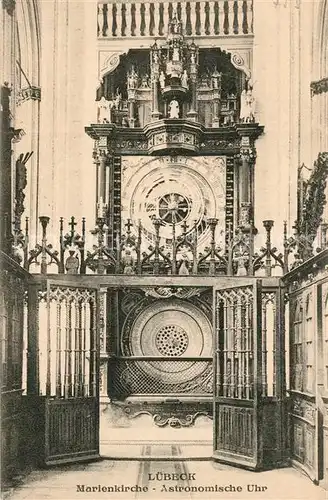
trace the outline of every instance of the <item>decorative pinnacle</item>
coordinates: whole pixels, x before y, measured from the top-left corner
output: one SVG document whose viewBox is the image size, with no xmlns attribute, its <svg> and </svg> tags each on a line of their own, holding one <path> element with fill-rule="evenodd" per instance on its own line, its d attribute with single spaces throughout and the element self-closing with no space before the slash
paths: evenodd
<svg viewBox="0 0 328 500">
<path fill-rule="evenodd" d="M 41 224 L 43 229 L 46 229 L 47 225 L 49 224 L 50 218 L 51 217 L 45 216 L 41 216 L 40 215 L 39 220 Z"/>
<path fill-rule="evenodd" d="M 270 231 L 274 225 L 274 221 L 272 220 L 264 220 L 263 223 L 263 225 L 266 230 L 266 231 Z"/>
</svg>

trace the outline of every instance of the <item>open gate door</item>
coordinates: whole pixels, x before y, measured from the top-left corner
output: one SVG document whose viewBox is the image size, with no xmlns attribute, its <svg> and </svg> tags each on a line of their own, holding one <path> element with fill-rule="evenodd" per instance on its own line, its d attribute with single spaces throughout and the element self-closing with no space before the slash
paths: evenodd
<svg viewBox="0 0 328 500">
<path fill-rule="evenodd" d="M 97 287 L 83 286 L 61 279 L 61 280 L 47 280 L 46 307 L 44 327 L 46 325 L 46 344 L 43 348 L 43 358 L 40 356 L 40 376 L 42 370 L 44 381 L 45 405 L 45 464 L 57 464 L 92 459 L 99 456 L 99 335 L 98 329 L 99 321 L 98 292 Z M 42 327 L 40 322 L 40 332 L 42 332 Z"/>
<path fill-rule="evenodd" d="M 260 405 L 261 377 L 261 282 L 257 280 L 242 281 L 242 285 L 222 288 L 214 287 L 214 305 L 213 309 L 215 345 L 214 354 L 214 451 L 213 458 L 217 460 L 254 469 L 260 468 L 262 460 L 261 454 L 261 409 Z"/>
</svg>

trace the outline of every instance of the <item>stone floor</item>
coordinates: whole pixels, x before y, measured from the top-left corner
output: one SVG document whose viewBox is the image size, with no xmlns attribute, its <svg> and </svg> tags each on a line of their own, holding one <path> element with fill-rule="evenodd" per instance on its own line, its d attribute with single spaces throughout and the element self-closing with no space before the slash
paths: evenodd
<svg viewBox="0 0 328 500">
<path fill-rule="evenodd" d="M 153 424 L 153 418 L 149 415 L 141 415 L 137 418 L 130 419 L 121 411 L 119 405 L 112 405 L 108 404 L 100 415 L 100 452 L 101 456 L 112 459 L 117 459 L 132 458 L 137 460 L 146 456 L 154 458 L 171 459 L 171 447 L 166 445 L 172 443 L 179 445 L 179 457 L 186 459 L 203 459 L 210 458 L 212 454 L 213 444 L 213 421 L 206 417 L 200 416 L 192 427 L 173 428 L 169 426 L 159 427 Z"/>
<path fill-rule="evenodd" d="M 93 463 L 65 466 L 31 472 L 14 488 L 7 492 L 6 499 L 15 500 L 71 500 L 80 499 L 97 500 L 106 498 L 128 500 L 171 500 L 179 498 L 189 500 L 233 499 L 284 500 L 328 500 L 328 492 L 313 484 L 306 476 L 291 468 L 256 473 L 238 469 L 204 460 L 187 461 L 181 460 L 179 445 L 167 445 L 162 454 L 168 455 L 167 446 L 171 447 L 171 460 L 110 460 L 104 459 Z M 145 455 L 152 456 L 152 452 L 145 447 Z M 122 487 L 131 490 L 123 492 Z"/>
</svg>

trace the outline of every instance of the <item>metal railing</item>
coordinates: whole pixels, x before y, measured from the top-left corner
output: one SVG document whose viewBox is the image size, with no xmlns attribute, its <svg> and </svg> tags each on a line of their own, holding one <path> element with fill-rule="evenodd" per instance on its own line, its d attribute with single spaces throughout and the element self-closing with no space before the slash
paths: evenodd
<svg viewBox="0 0 328 500">
<path fill-rule="evenodd" d="M 28 219 L 24 233 L 20 228 L 14 233 L 12 257 L 30 272 L 39 272 L 44 275 L 49 273 L 70 274 L 119 274 L 156 275 L 201 275 L 254 276 L 258 270 L 264 270 L 265 276 L 271 276 L 273 268 L 280 268 L 280 274 L 284 274 L 314 255 L 311 238 L 296 233 L 288 238 L 286 222 L 284 226 L 282 252 L 273 245 L 271 239 L 271 232 L 274 224 L 272 220 L 262 221 L 266 234 L 266 240 L 264 246 L 256 247 L 256 237 L 254 231 L 243 232 L 238 228 L 234 231 L 229 230 L 226 236 L 225 248 L 219 247 L 216 240 L 217 219 L 209 218 L 208 222 L 210 234 L 208 246 L 200 250 L 197 237 L 197 229 L 184 225 L 182 233 L 177 237 L 173 230 L 170 248 L 164 248 L 161 236 L 161 224 L 158 219 L 154 219 L 155 237 L 153 244 L 146 246 L 147 242 L 143 234 L 141 224 L 137 229 L 137 234 L 132 232 L 130 219 L 125 226 L 125 232 L 117 238 L 114 247 L 109 244 L 109 230 L 105 218 L 97 217 L 95 230 L 89 231 L 96 240 L 91 247 L 88 243 L 85 218 L 83 220 L 80 234 L 76 229 L 77 222 L 73 216 L 69 223 L 69 230 L 65 235 L 64 228 L 64 218 L 60 219 L 59 241 L 54 245 L 48 240 L 47 227 L 51 218 L 42 216 L 40 222 L 42 229 L 42 238 L 32 249 L 29 243 Z M 317 248 L 317 252 L 327 248 L 326 229 L 325 224 L 321 236 L 322 248 Z"/>
</svg>

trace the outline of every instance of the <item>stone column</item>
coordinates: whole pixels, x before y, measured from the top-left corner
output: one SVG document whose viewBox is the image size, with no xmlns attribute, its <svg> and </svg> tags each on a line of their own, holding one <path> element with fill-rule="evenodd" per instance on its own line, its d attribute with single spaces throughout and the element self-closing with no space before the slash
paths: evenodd
<svg viewBox="0 0 328 500">
<path fill-rule="evenodd" d="M 2 241 L 2 248 L 9 254 L 11 250 L 11 242 L 13 213 L 14 189 L 14 164 L 12 154 L 15 131 L 15 67 L 16 63 L 15 44 L 15 2 L 9 0 L 5 2 L 3 0 L 0 9 L 0 22 L 1 36 L 0 47 L 2 56 L 0 59 L 1 79 L 2 109 L 2 120 L 1 155 L 3 163 L 3 168 L 7 175 L 2 175 L 0 199 L 0 237 Z"/>
<path fill-rule="evenodd" d="M 242 229 L 246 229 L 248 230 L 252 228 L 254 224 L 254 172 L 255 154 L 256 156 L 255 148 L 251 146 L 249 137 L 243 137 L 240 152 L 239 186 L 239 217 L 238 224 Z"/>
<path fill-rule="evenodd" d="M 67 218 L 74 214 L 80 220 L 83 215 L 89 220 L 94 216 L 94 177 L 90 175 L 90 157 L 92 153 L 92 142 L 83 132 L 85 125 L 94 119 L 97 67 L 96 49 L 97 5 L 87 0 L 82 0 L 78 2 L 50 0 L 40 3 L 42 22 L 41 44 L 43 60 L 49 60 L 52 64 L 43 64 L 41 70 L 42 94 L 41 119 L 42 140 L 40 144 L 40 203 L 40 213 L 51 216 L 50 228 L 56 237 L 59 216 Z"/>
<path fill-rule="evenodd" d="M 219 122 L 220 116 L 220 100 L 216 98 L 213 101 L 213 113 L 212 128 L 219 128 L 220 124 Z"/>
<path fill-rule="evenodd" d="M 26 132 L 19 144 L 16 144 L 14 153 L 16 159 L 23 153 L 34 152 L 28 161 L 27 170 L 27 183 L 24 202 L 25 210 L 22 216 L 22 222 L 27 216 L 29 219 L 29 242 L 32 247 L 39 241 L 41 228 L 39 222 L 39 204 L 40 192 L 39 188 L 40 180 L 39 170 L 40 128 L 41 95 L 40 66 L 40 54 L 38 50 L 32 50 L 31 47 L 37 47 L 41 34 L 38 22 L 40 6 L 35 2 L 31 7 L 32 11 L 28 12 L 23 2 L 16 2 L 16 10 L 17 26 L 19 35 L 15 43 L 19 44 L 17 58 L 16 69 L 20 76 L 16 90 L 15 129 L 22 129 Z"/>
<path fill-rule="evenodd" d="M 196 46 L 192 43 L 190 47 L 190 52 L 191 50 L 190 56 L 191 60 L 190 67 L 190 81 L 191 101 L 191 105 L 190 110 L 187 115 L 189 119 L 193 121 L 197 121 L 198 116 L 197 103 L 197 84 L 198 62 L 198 51 Z"/>
<path fill-rule="evenodd" d="M 96 217 L 105 217 L 107 209 L 108 203 L 108 199 L 107 188 L 108 178 L 106 170 L 107 168 L 107 137 L 101 137 L 98 142 L 96 148 L 94 152 L 94 156 L 96 167 Z"/>
<path fill-rule="evenodd" d="M 154 72 L 152 79 L 152 117 L 154 121 L 158 120 L 159 119 L 161 115 L 158 108 L 158 75 Z"/>
<path fill-rule="evenodd" d="M 196 75 L 192 74 L 191 76 L 190 83 L 191 97 L 192 95 L 191 106 L 189 111 L 187 114 L 188 118 L 192 120 L 193 121 L 197 121 L 198 116 L 197 105 L 197 82 Z"/>
<path fill-rule="evenodd" d="M 130 128 L 134 128 L 136 119 L 135 118 L 135 100 L 133 99 L 129 99 L 128 104 L 128 120 Z"/>
</svg>

